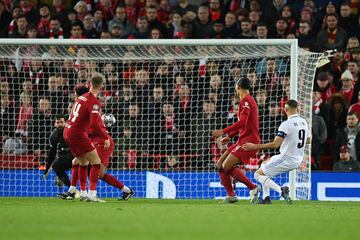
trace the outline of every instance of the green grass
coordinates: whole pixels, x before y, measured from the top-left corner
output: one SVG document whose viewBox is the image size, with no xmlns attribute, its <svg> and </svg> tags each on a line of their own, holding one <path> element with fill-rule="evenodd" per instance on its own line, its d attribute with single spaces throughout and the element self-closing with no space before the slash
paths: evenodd
<svg viewBox="0 0 360 240">
<path fill-rule="evenodd" d="M 249 205 L 247 201 L 242 201 L 234 205 L 226 205 L 217 200 L 162 200 L 132 199 L 126 203 L 112 199 L 107 199 L 108 203 L 85 203 L 77 201 L 67 201 L 51 198 L 0 198 L 0 239 L 30 239 L 98 239 L 102 240 L 117 239 L 155 239 L 159 240 L 164 239 L 214 239 L 218 240 L 227 239 L 260 239 L 264 240 L 275 239 L 328 240 L 333 239 L 360 239 L 360 203 L 348 202 L 316 202 L 312 201 L 298 202 L 290 206 L 281 201 L 274 201 L 274 205 Z"/>
</svg>

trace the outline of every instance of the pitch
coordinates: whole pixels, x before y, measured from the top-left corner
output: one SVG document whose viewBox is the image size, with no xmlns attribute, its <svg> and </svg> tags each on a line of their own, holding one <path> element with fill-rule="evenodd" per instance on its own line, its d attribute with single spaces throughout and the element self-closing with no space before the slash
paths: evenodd
<svg viewBox="0 0 360 240">
<path fill-rule="evenodd" d="M 328 202 L 298 201 L 293 205 L 287 205 L 282 201 L 274 201 L 273 205 L 249 205 L 247 201 L 241 201 L 234 205 L 227 205 L 218 200 L 166 200 L 132 199 L 128 202 L 124 202 L 113 199 L 106 199 L 108 203 L 84 203 L 77 201 L 65 201 L 53 198 L 0 198 L 0 239 L 102 239 L 106 240 L 113 239 L 135 240 L 144 239 L 169 239 L 217 239 L 300 239 L 327 239 L 360 239 L 360 230 L 358 226 L 360 218 L 360 203 L 350 202 Z"/>
</svg>

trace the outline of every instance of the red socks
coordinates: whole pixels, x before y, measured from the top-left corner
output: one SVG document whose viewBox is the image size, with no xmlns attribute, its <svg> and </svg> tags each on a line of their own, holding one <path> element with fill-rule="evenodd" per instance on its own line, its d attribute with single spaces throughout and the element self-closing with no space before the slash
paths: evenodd
<svg viewBox="0 0 360 240">
<path fill-rule="evenodd" d="M 224 187 L 226 190 L 228 196 L 235 196 L 235 193 L 232 184 L 230 175 L 228 175 L 223 169 L 219 169 L 221 170 L 218 170 L 220 177 L 221 183 Z"/>
<path fill-rule="evenodd" d="M 227 173 L 231 175 L 234 178 L 243 183 L 251 190 L 255 189 L 256 187 L 256 185 L 249 180 L 243 172 L 239 168 L 233 167 Z"/>
<path fill-rule="evenodd" d="M 91 166 L 90 175 L 90 179 L 89 190 L 96 190 L 99 177 L 100 171 L 100 164 L 96 164 Z"/>
<path fill-rule="evenodd" d="M 112 175 L 110 174 L 104 174 L 103 178 L 102 179 L 102 180 L 111 185 L 121 190 L 124 186 L 125 185 Z"/>
<path fill-rule="evenodd" d="M 72 171 L 71 182 L 71 186 L 77 187 L 75 186 L 77 186 L 78 178 L 79 165 L 72 165 Z"/>
<path fill-rule="evenodd" d="M 86 191 L 87 180 L 88 174 L 88 167 L 87 165 L 85 166 L 80 166 L 79 169 L 79 174 L 80 186 L 80 190 L 85 191 Z"/>
</svg>

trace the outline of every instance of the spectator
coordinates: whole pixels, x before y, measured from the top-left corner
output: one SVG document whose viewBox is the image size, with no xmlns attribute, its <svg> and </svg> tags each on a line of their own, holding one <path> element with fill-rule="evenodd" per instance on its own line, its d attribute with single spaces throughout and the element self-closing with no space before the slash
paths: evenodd
<svg viewBox="0 0 360 240">
<path fill-rule="evenodd" d="M 341 146 L 346 145 L 350 150 L 350 155 L 352 159 L 358 161 L 359 158 L 360 160 L 360 138 L 359 129 L 360 131 L 359 119 L 356 113 L 350 111 L 347 115 L 346 122 L 346 126 L 340 130 L 336 137 L 335 145 L 334 147 L 335 161 L 339 161 L 339 154 Z"/>
<path fill-rule="evenodd" d="M 45 97 L 41 97 L 39 101 L 38 108 L 33 111 L 32 117 L 29 123 L 29 133 L 28 135 L 32 144 L 31 147 L 35 155 L 40 156 L 45 153 L 46 149 L 47 149 L 48 139 L 51 133 L 53 120 L 52 121 L 52 116 L 51 112 L 52 112 L 50 100 Z"/>
<path fill-rule="evenodd" d="M 131 33 L 135 30 L 134 27 L 134 26 L 128 19 L 126 13 L 126 8 L 120 5 L 116 7 L 115 15 L 114 15 L 113 19 L 108 22 L 109 29 L 108 29 L 111 33 L 111 29 L 110 26 L 115 26 L 112 24 L 116 23 L 121 24 L 124 29 L 124 31 L 123 35 L 127 35 Z"/>
<path fill-rule="evenodd" d="M 175 38 L 182 34 L 183 36 L 183 28 L 182 17 L 179 13 L 175 12 L 173 13 L 172 14 L 172 21 L 169 23 L 168 28 L 168 34 L 169 38 Z"/>
<path fill-rule="evenodd" d="M 14 134 L 5 140 L 4 144 L 2 147 L 3 150 L 2 151 L 3 154 L 16 155 L 20 155 L 25 154 L 28 152 L 27 137 L 26 133 L 16 133 Z"/>
<path fill-rule="evenodd" d="M 312 167 L 313 169 L 317 169 L 319 165 L 320 159 L 320 155 L 324 153 L 323 149 L 324 149 L 323 145 L 325 142 L 327 138 L 327 128 L 324 119 L 320 116 L 314 113 L 312 115 L 312 133 L 311 152 L 311 156 L 314 157 L 315 161 Z"/>
<path fill-rule="evenodd" d="M 158 21 L 164 24 L 167 24 L 169 21 L 170 11 L 169 0 L 160 0 L 160 2 L 159 6 L 157 10 L 157 17 Z"/>
<path fill-rule="evenodd" d="M 236 16 L 234 13 L 230 12 L 228 12 L 225 17 L 225 21 L 224 36 L 226 38 L 237 38 L 239 33 L 239 26 L 237 21 Z"/>
<path fill-rule="evenodd" d="M 136 143 L 136 139 L 134 138 L 134 134 L 131 129 L 131 127 L 125 127 L 122 132 L 122 133 L 118 139 L 116 146 L 116 151 L 114 151 L 114 155 L 118 157 L 118 160 L 120 164 L 117 168 L 125 168 L 129 166 L 135 165 L 136 167 L 137 154 Z M 128 164 L 128 166 L 125 165 L 126 161 Z"/>
<path fill-rule="evenodd" d="M 336 14 L 327 14 L 326 17 L 327 27 L 318 33 L 317 38 L 317 43 L 319 44 L 320 48 L 324 50 L 341 49 L 346 45 L 347 38 L 347 34 L 344 29 L 338 26 L 338 18 Z"/>
<path fill-rule="evenodd" d="M 322 100 L 321 95 L 320 89 L 316 87 L 313 90 L 313 112 L 314 114 L 319 116 L 322 117 L 327 127 L 329 126 L 330 122 L 330 107 L 327 102 Z"/>
<path fill-rule="evenodd" d="M 195 38 L 209 38 L 214 35 L 213 34 L 212 22 L 209 15 L 209 10 L 207 6 L 202 5 L 202 6 L 199 7 L 197 17 L 198 15 L 198 19 L 195 24 Z"/>
<path fill-rule="evenodd" d="M 288 27 L 287 32 L 290 33 L 295 33 L 296 29 L 296 21 L 294 17 L 293 11 L 292 10 L 291 5 L 287 4 L 283 7 L 281 14 L 281 17 L 285 19 L 287 23 Z"/>
<path fill-rule="evenodd" d="M 61 23 L 59 19 L 60 18 L 52 17 L 50 21 L 50 27 L 48 35 L 48 38 L 53 39 L 63 39 L 64 37 L 64 32 L 62 28 L 61 27 Z"/>
<path fill-rule="evenodd" d="M 265 22 L 271 23 L 275 22 L 278 16 L 281 15 L 282 10 L 286 3 L 286 0 L 275 0 L 270 2 L 268 2 L 267 6 L 265 6 L 264 10 L 266 9 L 266 11 L 264 11 L 264 17 Z"/>
<path fill-rule="evenodd" d="M 157 11 L 156 7 L 152 6 L 150 6 L 146 8 L 146 15 L 149 26 L 150 31 L 151 30 L 155 28 L 159 30 L 160 31 L 163 38 L 167 38 L 167 29 L 164 24 L 158 21 L 157 18 Z"/>
<path fill-rule="evenodd" d="M 65 7 L 63 3 L 63 0 L 53 0 L 52 2 L 51 13 L 52 16 L 56 16 L 59 20 L 60 23 L 62 23 L 66 22 L 67 18 L 67 13 Z"/>
<path fill-rule="evenodd" d="M 178 140 L 182 143 L 181 146 L 178 146 L 182 149 L 187 150 L 189 149 L 189 139 L 189 135 L 191 124 L 191 115 L 197 112 L 196 104 L 199 102 L 192 101 L 191 89 L 190 88 L 187 84 L 184 84 L 180 86 L 179 92 L 179 96 L 175 99 L 174 106 L 174 111 L 179 121 L 178 124 L 178 135 L 180 139 Z"/>
<path fill-rule="evenodd" d="M 155 28 L 154 28 L 152 29 L 151 30 L 149 36 L 150 39 L 160 39 L 164 38 L 164 37 L 159 29 Z"/>
<path fill-rule="evenodd" d="M 351 102 L 353 95 L 354 88 L 353 83 L 353 78 L 351 73 L 349 70 L 345 70 L 341 76 L 342 87 L 341 88 L 339 91 L 345 98 L 346 99 L 348 104 L 351 104 Z"/>
<path fill-rule="evenodd" d="M 280 17 L 276 22 L 275 26 L 275 30 L 274 35 L 273 33 L 274 38 L 286 38 L 286 37 L 288 33 L 288 24 L 286 20 L 287 19 Z"/>
<path fill-rule="evenodd" d="M 224 25 L 222 21 L 221 20 L 217 20 L 213 22 L 213 30 L 214 36 L 211 37 L 213 38 L 220 39 L 225 38 L 224 31 Z"/>
<path fill-rule="evenodd" d="M 76 11 L 76 19 L 81 20 L 79 21 L 83 21 L 84 18 L 88 12 L 88 8 L 86 2 L 81 0 L 82 1 L 78 1 L 74 7 L 75 13 Z"/>
<path fill-rule="evenodd" d="M 253 30 L 256 30 L 257 25 L 260 23 L 261 17 L 259 12 L 255 11 L 251 11 L 249 15 L 249 17 L 252 27 Z M 244 17 L 241 21 L 240 23 L 246 18 L 248 17 Z"/>
<path fill-rule="evenodd" d="M 8 28 L 5 26 L 10 26 L 9 25 L 11 21 L 11 17 L 10 13 L 6 10 L 5 10 L 3 2 L 0 2 L 0 26 L 4 26 L 0 28 L 0 38 L 4 38 L 8 37 Z"/>
<path fill-rule="evenodd" d="M 255 33 L 252 29 L 252 27 L 250 19 L 246 18 L 245 17 L 241 23 L 241 33 L 239 37 L 240 38 L 247 39 L 251 39 L 255 37 Z"/>
<path fill-rule="evenodd" d="M 148 21 L 146 17 L 139 17 L 137 20 L 136 29 L 134 34 L 132 34 L 133 37 L 137 39 L 147 39 L 149 35 L 149 25 Z"/>
<path fill-rule="evenodd" d="M 83 20 L 84 32 L 84 36 L 89 39 L 94 39 L 99 38 L 99 34 L 96 29 L 95 27 L 94 18 L 91 13 L 90 15 L 90 13 L 86 15 Z"/>
<path fill-rule="evenodd" d="M 25 92 L 23 92 L 20 96 L 20 109 L 19 109 L 17 125 L 16 129 L 16 133 L 24 133 L 26 136 L 28 133 L 28 124 L 32 116 L 33 109 L 32 104 L 32 95 L 28 94 Z"/>
<path fill-rule="evenodd" d="M 220 0 L 209 0 L 209 9 L 210 17 L 211 21 L 215 21 L 224 19 L 223 9 L 222 11 L 221 6 Z"/>
<path fill-rule="evenodd" d="M 330 97 L 336 92 L 336 88 L 330 83 L 329 82 L 329 76 L 328 72 L 320 72 L 317 74 L 315 87 L 319 87 L 318 88 L 321 94 L 322 101 L 326 101 L 325 102 L 329 101 Z"/>
<path fill-rule="evenodd" d="M 197 117 L 192 119 L 192 125 L 191 144 L 193 152 L 198 154 L 198 159 L 192 165 L 196 167 L 202 168 L 207 166 L 216 160 L 217 155 L 221 155 L 221 150 L 217 148 L 216 139 L 211 139 L 211 133 L 213 130 L 222 128 L 225 125 L 220 121 L 223 119 L 216 115 L 216 103 L 209 101 L 204 101 L 201 114 L 200 112 Z"/>
<path fill-rule="evenodd" d="M 127 19 L 134 27 L 137 23 L 137 15 L 138 11 L 136 7 L 136 0 L 124 0 L 126 16 L 127 16 Z"/>
<path fill-rule="evenodd" d="M 356 28 L 360 27 L 359 26 L 356 22 L 356 20 L 355 16 L 352 15 L 351 8 L 350 4 L 346 2 L 343 2 L 341 5 L 340 9 L 339 26 L 343 29 L 345 30 L 349 37 L 351 37 L 355 36 L 356 32 Z"/>
<path fill-rule="evenodd" d="M 299 47 L 307 49 L 311 51 L 312 50 L 314 50 L 316 41 L 315 42 L 315 38 L 311 33 L 311 28 L 309 22 L 303 21 L 299 23 L 299 28 L 297 34 L 298 41 Z"/>
<path fill-rule="evenodd" d="M 81 39 L 86 37 L 83 35 L 84 31 L 84 26 L 81 21 L 76 21 L 72 24 L 71 29 L 71 34 L 70 38 L 73 39 Z"/>
<path fill-rule="evenodd" d="M 35 25 L 30 25 L 32 24 L 28 25 L 27 29 L 26 38 L 38 38 L 38 31 Z"/>
<path fill-rule="evenodd" d="M 268 28 L 266 24 L 264 23 L 259 23 L 256 28 L 256 38 L 259 39 L 267 39 L 268 37 Z"/>
<path fill-rule="evenodd" d="M 16 24 L 17 28 L 11 33 L 9 35 L 10 38 L 24 38 L 26 37 L 28 22 L 25 16 L 24 15 L 20 15 L 16 20 Z"/>
<path fill-rule="evenodd" d="M 350 150 L 348 146 L 346 145 L 344 145 L 340 147 L 339 152 L 339 161 L 334 164 L 334 171 L 345 172 L 356 172 L 360 171 L 360 163 L 352 158 L 350 154 Z"/>
<path fill-rule="evenodd" d="M 328 132 L 328 138 L 333 140 L 336 136 L 336 132 L 340 130 L 346 126 L 346 121 L 348 109 L 348 105 L 346 100 L 344 96 L 343 95 L 339 93 L 334 93 L 331 97 L 329 101 L 330 109 L 330 118 Z"/>
<path fill-rule="evenodd" d="M 178 3 L 173 6 L 170 10 L 170 12 L 177 12 L 182 16 L 183 16 L 189 12 L 191 12 L 196 13 L 198 10 L 198 8 L 190 3 L 189 4 L 189 0 L 179 0 Z"/>
<path fill-rule="evenodd" d="M 10 136 L 15 132 L 16 120 L 16 107 L 15 103 L 10 97 L 8 91 L 4 93 L 3 89 L 8 83 L 4 81 L 2 82 L 1 83 L 1 107 L 0 132 L 0 136 L 4 139 Z"/>
<path fill-rule="evenodd" d="M 124 29 L 122 24 L 119 23 L 114 21 L 113 23 L 112 21 L 110 25 L 109 23 L 109 30 L 111 34 L 111 38 L 118 39 L 127 37 L 127 36 Z"/>
<path fill-rule="evenodd" d="M 148 135 L 149 129 L 148 131 L 148 126 L 149 126 L 145 119 L 142 117 L 140 108 L 138 104 L 134 103 L 130 103 L 130 104 L 126 112 L 124 119 L 119 123 L 123 124 L 120 126 L 122 130 L 119 131 L 123 131 L 123 129 L 130 128 L 136 143 L 136 149 L 140 151 L 141 150 L 149 150 L 147 149 L 148 145 L 147 142 L 149 137 Z"/>
<path fill-rule="evenodd" d="M 358 116 L 360 116 L 360 91 L 357 95 L 358 100 L 359 101 L 350 106 L 349 110 L 347 111 L 349 112 L 353 112 L 357 113 Z M 356 95 L 352 96 L 355 97 L 355 96 Z"/>
<path fill-rule="evenodd" d="M 37 30 L 40 37 L 45 37 L 49 34 L 50 30 L 49 28 L 50 24 L 50 19 L 51 19 L 49 6 L 45 4 L 43 4 L 39 6 L 39 12 L 40 18 L 38 23 L 37 24 Z"/>
</svg>

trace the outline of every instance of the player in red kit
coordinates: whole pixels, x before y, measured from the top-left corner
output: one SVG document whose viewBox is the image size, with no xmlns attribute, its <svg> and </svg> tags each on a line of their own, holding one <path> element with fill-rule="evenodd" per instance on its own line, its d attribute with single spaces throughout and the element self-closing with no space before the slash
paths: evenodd
<svg viewBox="0 0 360 240">
<path fill-rule="evenodd" d="M 88 195 L 85 190 L 80 192 L 80 198 L 92 201 L 99 202 L 104 201 L 97 197 L 96 189 L 99 177 L 101 160 L 92 142 L 87 133 L 91 125 L 96 128 L 104 139 L 106 139 L 103 144 L 105 149 L 110 148 L 110 140 L 105 138 L 108 136 L 101 131 L 100 122 L 102 122 L 100 114 L 100 103 L 97 97 L 101 90 L 103 83 L 103 77 L 100 75 L 93 75 L 91 81 L 91 86 L 90 91 L 77 98 L 75 102 L 68 120 L 64 129 L 64 139 L 70 147 L 72 153 L 78 160 L 80 164 L 80 169 L 86 169 L 81 167 L 86 165 L 88 160 L 92 166 L 90 172 L 90 182 Z M 79 179 L 83 179 L 85 172 L 84 170 L 79 172 Z"/>
<path fill-rule="evenodd" d="M 99 178 L 105 182 L 123 191 L 122 199 L 126 201 L 134 195 L 134 191 L 126 186 L 112 175 L 106 173 L 106 171 L 109 161 L 114 149 L 114 142 L 107 130 L 106 126 L 110 127 L 114 123 L 110 122 L 105 122 L 103 114 L 102 121 L 98 123 L 101 129 L 104 134 L 100 133 L 98 128 L 91 126 L 88 130 L 88 134 L 101 160 L 100 171 Z M 67 200 L 71 200 L 75 199 L 76 191 L 76 187 L 78 180 L 78 176 L 80 171 L 84 171 L 81 175 L 80 182 L 80 188 L 82 192 L 86 191 L 87 177 L 87 173 L 88 163 L 83 165 L 79 167 L 79 161 L 75 158 L 72 164 L 72 170 L 71 185 L 68 191 L 63 193 L 57 194 L 59 198 Z M 85 87 L 76 88 L 76 99 L 90 90 Z M 105 149 L 104 144 L 105 140 L 110 140 L 110 147 L 107 149 Z M 105 134 L 107 136 L 105 139 L 99 136 L 103 136 Z"/>
<path fill-rule="evenodd" d="M 246 151 L 240 147 L 248 141 L 260 143 L 259 130 L 258 107 L 253 97 L 248 93 L 251 86 L 249 78 L 240 78 L 236 83 L 236 91 L 240 99 L 238 114 L 238 121 L 232 125 L 222 130 L 215 130 L 211 133 L 215 139 L 224 136 L 221 140 L 221 143 L 225 145 L 237 134 L 239 134 L 239 140 L 228 148 L 218 161 L 216 167 L 217 165 L 222 185 L 226 188 L 227 196 L 224 202 L 231 203 L 238 202 L 232 185 L 231 178 L 232 177 L 238 181 L 243 183 L 250 189 L 250 202 L 255 203 L 258 195 L 261 190 L 260 187 L 250 181 L 240 169 L 235 166 L 239 164 L 247 164 L 250 158 L 256 155 L 257 151 Z"/>
</svg>

